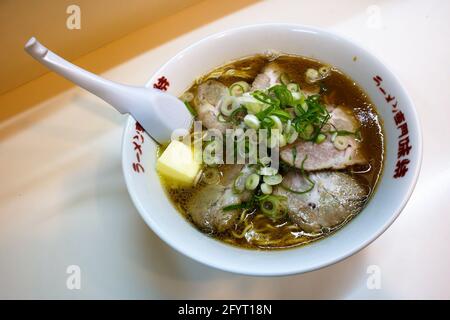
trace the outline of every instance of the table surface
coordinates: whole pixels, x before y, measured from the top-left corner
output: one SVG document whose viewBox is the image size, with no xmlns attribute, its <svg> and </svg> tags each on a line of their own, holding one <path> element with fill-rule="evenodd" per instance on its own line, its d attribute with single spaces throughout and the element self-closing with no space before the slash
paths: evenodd
<svg viewBox="0 0 450 320">
<path fill-rule="evenodd" d="M 343 34 L 361 44 L 385 61 L 400 78 L 415 102 L 421 119 L 424 138 L 424 154 L 422 170 L 416 189 L 400 217 L 379 239 L 357 254 L 339 263 L 320 270 L 301 275 L 271 278 L 240 276 L 206 267 L 172 250 L 147 227 L 134 207 L 127 192 L 121 169 L 121 137 L 125 119 L 99 99 L 77 88 L 71 89 L 38 104 L 28 111 L 0 125 L 0 298 L 150 298 L 281 299 L 320 298 L 344 299 L 361 298 L 449 298 L 450 242 L 450 144 L 446 139 L 450 134 L 450 126 L 445 122 L 450 114 L 450 101 L 447 88 L 450 72 L 450 1 L 375 1 L 318 2 L 310 1 L 268 1 L 258 2 L 186 33 L 141 54 L 103 73 L 110 79 L 135 84 L 142 83 L 168 58 L 187 45 L 212 33 L 245 24 L 268 22 L 288 22 L 314 25 Z M 70 291 L 66 285 L 69 265 L 78 265 L 81 271 L 81 289 Z M 378 289 L 369 285 L 372 266 L 379 272 L 381 285 Z"/>
</svg>

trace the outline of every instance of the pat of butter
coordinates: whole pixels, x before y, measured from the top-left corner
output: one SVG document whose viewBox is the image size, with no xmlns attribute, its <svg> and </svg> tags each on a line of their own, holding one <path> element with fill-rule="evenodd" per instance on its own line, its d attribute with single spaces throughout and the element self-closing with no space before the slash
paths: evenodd
<svg viewBox="0 0 450 320">
<path fill-rule="evenodd" d="M 194 160 L 193 151 L 189 146 L 179 141 L 173 140 L 167 147 L 157 161 L 156 167 L 159 173 L 167 178 L 171 179 L 174 182 L 187 185 L 188 184 L 192 184 L 200 169 L 200 164 Z"/>
</svg>

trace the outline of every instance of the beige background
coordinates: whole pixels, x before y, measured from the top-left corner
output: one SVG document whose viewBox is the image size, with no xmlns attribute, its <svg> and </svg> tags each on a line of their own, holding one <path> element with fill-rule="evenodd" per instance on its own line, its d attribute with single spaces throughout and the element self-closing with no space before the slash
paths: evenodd
<svg viewBox="0 0 450 320">
<path fill-rule="evenodd" d="M 46 69 L 35 62 L 23 53 L 23 45 L 31 36 L 35 36 L 48 47 L 70 60 L 75 59 L 133 31 L 159 19 L 201 1 L 202 0 L 172 0 L 168 1 L 160 0 L 76 0 L 1 0 L 0 5 L 0 23 L 2 52 L 0 56 L 0 63 L 2 70 L 0 74 L 0 94 L 12 89 L 45 73 Z M 71 30 L 66 27 L 66 21 L 70 15 L 66 12 L 68 5 L 77 4 L 81 10 L 81 30 Z"/>
<path fill-rule="evenodd" d="M 146 0 L 90 0 L 73 1 L 65 0 L 0 0 L 0 40 L 5 49 L 0 54 L 0 122 L 7 120 L 60 93 L 74 85 L 44 68 L 25 53 L 23 46 L 30 36 L 34 35 L 47 47 L 76 64 L 95 73 L 101 73 L 193 30 L 257 2 L 257 0 L 235 0 L 231 1 L 213 0 Z M 66 7 L 75 2 L 81 7 L 81 30 L 67 30 L 66 25 Z"/>
</svg>

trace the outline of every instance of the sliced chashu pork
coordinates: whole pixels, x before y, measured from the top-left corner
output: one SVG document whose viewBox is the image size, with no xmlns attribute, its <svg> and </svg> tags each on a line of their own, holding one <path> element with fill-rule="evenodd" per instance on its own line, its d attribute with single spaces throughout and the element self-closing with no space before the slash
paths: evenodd
<svg viewBox="0 0 450 320">
<path fill-rule="evenodd" d="M 280 83 L 280 77 L 283 72 L 282 68 L 278 64 L 274 62 L 270 62 L 262 69 L 262 73 L 258 74 L 255 78 L 253 82 L 251 87 L 252 91 L 257 90 L 263 90 L 272 86 L 276 84 Z"/>
<path fill-rule="evenodd" d="M 255 171 L 247 166 L 239 165 L 225 165 L 223 171 L 223 176 L 219 184 L 215 185 L 207 185 L 200 189 L 187 204 L 187 210 L 193 221 L 197 226 L 204 230 L 212 232 L 222 232 L 232 227 L 240 212 L 239 210 L 224 211 L 223 208 L 230 205 L 240 204 L 251 196 L 251 192 L 247 191 L 237 194 L 233 190 L 233 185 L 237 176 L 242 173 L 242 179 L 246 179 L 247 176 Z"/>
<path fill-rule="evenodd" d="M 362 208 L 367 198 L 368 190 L 348 174 L 340 172 L 328 171 L 309 173 L 309 179 L 314 182 L 314 188 L 308 192 L 301 194 L 294 193 L 279 185 L 274 190 L 274 194 L 288 197 L 286 202 L 288 214 L 291 220 L 307 232 L 315 233 L 320 232 L 322 228 L 331 228 L 339 225 L 347 218 L 351 215 L 356 215 Z M 292 190 L 299 191 L 306 191 L 313 185 L 301 174 L 299 170 L 292 169 L 283 179 L 282 185 Z"/>
<path fill-rule="evenodd" d="M 208 80 L 203 83 L 199 85 L 197 89 L 197 93 L 195 101 L 195 107 L 198 115 L 198 119 L 202 122 L 202 125 L 208 129 L 218 129 L 221 133 L 225 133 L 226 129 L 231 128 L 229 123 L 220 122 L 218 119 L 218 115 L 220 114 L 219 103 L 224 97 L 229 95 L 228 88 L 221 83 L 215 80 Z"/>
<path fill-rule="evenodd" d="M 288 145 L 281 149 L 280 154 L 280 158 L 289 165 L 301 168 L 303 160 L 307 157 L 304 163 L 304 169 L 310 171 L 328 169 L 343 169 L 349 166 L 368 163 L 362 153 L 360 141 L 356 140 L 354 135 L 339 136 L 339 141 L 345 144 L 337 148 L 332 140 L 331 134 L 328 134 L 326 140 L 320 144 L 299 139 L 295 143 Z M 350 132 L 355 132 L 359 127 L 356 119 L 350 112 L 345 110 L 340 107 L 336 107 L 330 113 L 331 117 L 329 121 L 338 130 L 344 130 Z"/>
<path fill-rule="evenodd" d="M 277 62 L 273 61 L 274 62 L 269 62 L 255 78 L 252 84 L 251 89 L 253 91 L 258 90 L 262 90 L 267 89 L 277 84 L 281 84 L 281 75 L 286 72 Z M 301 91 L 307 96 L 313 94 L 317 94 L 317 91 L 311 92 Z"/>
</svg>

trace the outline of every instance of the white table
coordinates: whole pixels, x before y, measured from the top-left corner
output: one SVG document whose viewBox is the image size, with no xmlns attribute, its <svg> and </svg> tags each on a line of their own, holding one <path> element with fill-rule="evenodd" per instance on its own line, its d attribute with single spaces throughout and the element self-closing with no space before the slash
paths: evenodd
<svg viewBox="0 0 450 320">
<path fill-rule="evenodd" d="M 243 9 L 170 41 L 108 71 L 104 76 L 127 83 L 142 83 L 165 60 L 190 43 L 214 32 L 245 24 L 264 22 L 286 22 L 316 25 L 345 35 L 362 44 L 386 62 L 401 79 L 415 102 L 422 121 L 424 137 L 424 157 L 421 175 L 414 194 L 398 220 L 377 240 L 364 250 L 340 263 L 308 274 L 275 278 L 259 278 L 235 275 L 206 267 L 173 251 L 147 227 L 130 201 L 121 171 L 120 142 L 125 119 L 98 99 L 75 87 L 34 107 L 28 112 L 0 125 L 0 298 L 294 298 L 450 298 L 450 165 L 450 101 L 449 97 L 450 63 L 450 1 L 367 1 L 327 1 L 264 1 Z M 81 290 L 71 290 L 66 288 L 66 267 L 77 264 L 81 270 Z M 370 290 L 367 286 L 367 267 L 377 265 L 381 272 L 381 290 Z M 373 20 L 378 11 L 382 20 Z"/>
</svg>

